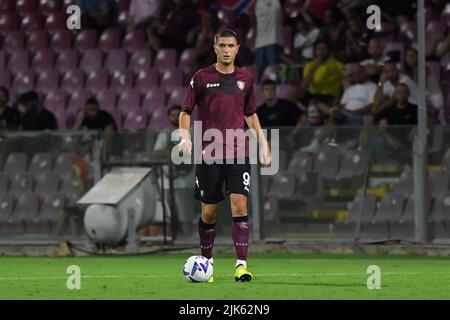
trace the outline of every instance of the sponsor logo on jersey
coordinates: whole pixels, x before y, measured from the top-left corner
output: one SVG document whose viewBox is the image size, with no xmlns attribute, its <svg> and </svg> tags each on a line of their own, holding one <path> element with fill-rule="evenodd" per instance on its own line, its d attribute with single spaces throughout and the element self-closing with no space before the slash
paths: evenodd
<svg viewBox="0 0 450 320">
<path fill-rule="evenodd" d="M 220 83 L 207 83 L 206 88 L 208 88 L 219 87 L 220 85 Z"/>
</svg>

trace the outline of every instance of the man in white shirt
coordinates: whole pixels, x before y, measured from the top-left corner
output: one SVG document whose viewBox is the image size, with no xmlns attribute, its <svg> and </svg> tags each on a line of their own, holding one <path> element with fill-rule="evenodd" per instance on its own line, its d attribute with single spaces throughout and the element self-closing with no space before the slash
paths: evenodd
<svg viewBox="0 0 450 320">
<path fill-rule="evenodd" d="M 255 14 L 256 12 L 256 33 L 255 48 L 256 64 L 261 75 L 267 65 L 275 65 L 279 63 L 279 57 L 282 51 L 283 40 L 282 33 L 282 9 L 279 0 L 258 0 L 256 3 Z"/>
<path fill-rule="evenodd" d="M 409 95 L 408 102 L 412 104 L 417 105 L 418 101 L 417 93 L 418 89 L 416 84 L 411 78 L 404 74 L 401 74 L 394 61 L 391 60 L 386 62 L 381 75 L 377 86 L 378 86 L 375 98 L 374 106 L 372 110 L 372 114 L 378 114 L 385 109 L 392 106 L 396 104 L 395 94 L 396 86 L 401 83 L 405 84 L 408 88 L 410 94 Z"/>
<path fill-rule="evenodd" d="M 371 80 L 375 82 L 379 82 L 379 76 L 381 75 L 385 61 L 389 60 L 389 57 L 383 54 L 382 46 L 379 39 L 373 38 L 369 41 L 368 48 L 368 52 L 369 58 L 360 62 L 360 64 L 364 66 Z"/>
<path fill-rule="evenodd" d="M 320 30 L 309 23 L 303 17 L 299 16 L 297 19 L 296 24 L 298 32 L 295 34 L 294 39 L 293 47 L 297 50 L 295 54 L 298 54 L 299 61 L 304 60 L 308 61 L 314 59 L 314 54 L 313 50 L 314 44 L 318 38 L 320 34 Z"/>
</svg>

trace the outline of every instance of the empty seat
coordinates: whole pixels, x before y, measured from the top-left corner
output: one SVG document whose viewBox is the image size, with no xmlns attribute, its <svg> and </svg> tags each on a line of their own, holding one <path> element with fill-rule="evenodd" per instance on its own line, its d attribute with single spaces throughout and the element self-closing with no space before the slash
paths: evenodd
<svg viewBox="0 0 450 320">
<path fill-rule="evenodd" d="M 114 119 L 115 123 L 119 130 L 122 129 L 123 115 L 122 111 L 118 109 L 113 109 L 108 111 Z"/>
<path fill-rule="evenodd" d="M 29 33 L 27 40 L 27 49 L 34 51 L 39 50 L 46 49 L 48 48 L 49 40 L 49 36 L 46 30 L 37 30 Z"/>
<path fill-rule="evenodd" d="M 59 190 L 59 178 L 58 174 L 49 172 L 45 173 L 42 173 L 35 175 L 35 182 L 34 193 L 42 195 L 44 195 L 58 192 Z"/>
<path fill-rule="evenodd" d="M 412 239 L 414 236 L 414 218 L 415 204 L 414 195 L 407 197 L 406 199 L 405 208 L 403 214 L 395 219 L 390 220 L 390 238 L 395 239 Z M 427 212 L 430 213 L 431 211 L 431 202 L 429 198 L 426 199 Z M 425 218 L 428 220 L 429 217 Z"/>
<path fill-rule="evenodd" d="M 38 12 L 38 8 L 39 2 L 38 0 L 17 0 L 15 9 L 20 15 L 31 13 Z"/>
<path fill-rule="evenodd" d="M 336 148 L 330 147 L 319 151 L 315 160 L 315 166 L 314 170 L 320 174 L 324 178 L 330 180 L 334 180 L 337 174 L 339 167 L 339 152 Z"/>
<path fill-rule="evenodd" d="M 85 87 L 86 89 L 90 89 L 93 91 L 97 91 L 97 92 L 102 89 L 107 89 L 109 84 L 109 74 L 107 70 L 94 70 L 89 73 L 87 77 Z"/>
<path fill-rule="evenodd" d="M 161 49 L 158 53 L 155 58 L 154 64 L 154 68 L 161 70 L 165 69 L 168 67 L 173 68 L 177 66 L 177 53 L 175 49 L 169 49 L 165 48 L 167 49 Z"/>
<path fill-rule="evenodd" d="M 11 218 L 13 220 L 10 227 L 12 228 L 14 233 L 21 232 L 29 232 L 34 230 L 32 228 L 28 229 L 27 227 L 32 224 L 39 212 L 39 204 L 40 206 L 39 196 L 31 193 L 27 193 L 18 197 L 17 203 L 13 214 Z"/>
<path fill-rule="evenodd" d="M 116 49 L 109 51 L 106 57 L 105 61 L 104 68 L 110 71 L 121 70 L 126 69 L 127 63 L 127 53 L 125 50 L 121 49 Z"/>
<path fill-rule="evenodd" d="M 351 187 L 358 187 L 362 185 L 365 172 L 366 172 L 367 162 L 367 157 L 363 151 L 357 150 L 346 150 L 342 156 L 340 168 L 336 176 L 336 180 L 347 179 L 351 182 Z"/>
<path fill-rule="evenodd" d="M 48 49 L 43 49 L 36 51 L 36 52 L 32 60 L 31 67 L 37 71 L 41 71 L 45 70 L 52 69 L 54 64 L 55 58 L 54 52 L 52 50 Z"/>
<path fill-rule="evenodd" d="M 59 70 L 60 71 L 65 71 L 70 70 L 77 69 L 78 63 L 78 54 L 76 50 L 68 49 L 64 49 L 59 52 L 55 63 L 55 68 Z"/>
<path fill-rule="evenodd" d="M 29 91 L 34 89 L 35 83 L 35 74 L 34 70 L 18 70 L 16 75 L 13 80 L 13 85 L 14 89 L 18 92 L 24 92 Z"/>
<path fill-rule="evenodd" d="M 0 173 L 0 194 L 7 193 L 9 189 L 9 175 L 6 173 Z"/>
<path fill-rule="evenodd" d="M 287 171 L 297 176 L 299 176 L 303 174 L 308 172 L 312 172 L 314 159 L 312 155 L 310 153 L 302 151 L 296 151 L 293 155 L 288 165 Z"/>
<path fill-rule="evenodd" d="M 73 41 L 74 35 L 73 33 L 67 30 L 56 30 L 58 31 L 53 31 L 51 34 L 51 38 L 50 42 L 51 44 L 51 48 L 56 51 L 71 49 Z"/>
<path fill-rule="evenodd" d="M 152 69 L 142 69 L 137 75 L 136 80 L 135 87 L 143 93 L 144 93 L 151 89 L 157 88 L 158 84 L 158 74 L 156 70 Z"/>
<path fill-rule="evenodd" d="M 72 130 L 75 122 L 76 114 L 74 110 L 56 110 L 55 109 L 54 114 L 57 120 L 59 130 Z"/>
<path fill-rule="evenodd" d="M 52 90 L 56 90 L 59 86 L 59 74 L 57 70 L 40 70 L 42 71 L 38 73 L 38 77 L 37 82 L 35 88 L 37 90 L 44 93 L 48 92 Z"/>
<path fill-rule="evenodd" d="M 142 104 L 142 108 L 146 109 L 149 113 L 150 112 L 154 110 L 162 108 L 164 109 L 166 105 L 165 101 L 166 99 L 166 94 L 164 89 L 158 88 L 151 88 L 153 89 L 149 89 L 146 93 Z"/>
<path fill-rule="evenodd" d="M 125 115 L 124 123 L 123 124 L 123 128 L 128 130 L 130 131 L 134 131 L 143 130 L 147 128 L 147 117 L 148 119 L 147 111 L 143 109 L 137 108 L 132 109 L 130 107 Z"/>
<path fill-rule="evenodd" d="M 84 74 L 82 70 L 76 69 L 72 69 L 74 70 L 67 70 L 63 75 L 61 83 L 61 88 L 64 89 L 69 92 L 71 91 L 75 91 L 80 90 L 84 87 Z"/>
<path fill-rule="evenodd" d="M 62 9 L 62 1 L 58 0 L 40 0 L 39 3 L 39 11 L 43 14 L 47 16 L 48 15 L 51 13 L 61 11 Z"/>
<path fill-rule="evenodd" d="M 6 69 L 6 52 L 2 50 L 0 50 L 0 70 L 2 70 Z"/>
<path fill-rule="evenodd" d="M 371 194 L 357 194 L 353 200 L 349 214 L 347 218 L 341 221 L 338 220 L 336 224 L 337 229 L 342 231 L 351 232 L 355 230 L 357 223 L 359 215 L 361 214 L 361 227 L 360 231 L 365 233 L 365 231 L 370 231 L 370 226 L 374 215 L 376 211 L 376 196 Z"/>
<path fill-rule="evenodd" d="M 123 48 L 129 51 L 134 51 L 145 48 L 145 33 L 143 29 L 138 29 L 131 32 L 130 32 L 125 35 L 122 47 Z"/>
<path fill-rule="evenodd" d="M 433 206 L 430 217 L 429 222 L 431 225 L 431 229 L 433 238 L 447 238 L 450 230 L 450 192 L 446 190 L 446 192 L 437 197 Z"/>
<path fill-rule="evenodd" d="M 439 198 L 444 194 L 449 191 L 449 178 L 450 180 L 449 173 L 446 171 L 435 171 L 428 174 L 428 180 L 430 193 L 433 198 Z"/>
<path fill-rule="evenodd" d="M 296 178 L 292 175 L 281 172 L 274 176 L 270 187 L 268 191 L 268 197 L 274 197 L 280 199 L 285 199 L 290 197 L 294 194 L 295 184 Z"/>
<path fill-rule="evenodd" d="M 177 105 L 182 106 L 184 102 L 185 96 L 187 92 L 188 89 L 184 87 L 177 87 L 172 89 L 170 94 L 169 95 L 168 102 L 167 104 L 170 108 L 170 106 Z"/>
<path fill-rule="evenodd" d="M 73 178 L 69 176 L 66 176 L 63 180 L 61 185 L 60 192 L 66 195 L 66 198 L 73 198 L 71 199 L 78 197 L 83 193 L 83 189 L 79 179 Z"/>
<path fill-rule="evenodd" d="M 29 53 L 25 50 L 15 50 L 10 53 L 10 57 L 8 63 L 8 67 L 11 71 L 16 72 L 20 70 L 25 70 L 29 68 L 30 60 L 29 62 L 30 58 Z"/>
<path fill-rule="evenodd" d="M 110 110 L 114 110 L 116 106 L 117 95 L 115 90 L 107 89 L 102 89 L 97 92 L 96 97 L 99 103 L 101 109 L 104 109 L 110 111 Z"/>
<path fill-rule="evenodd" d="M 195 51 L 195 49 L 193 48 L 188 48 L 184 49 L 180 57 L 179 64 L 179 69 L 183 71 L 186 75 L 187 74 L 190 72 L 190 66 L 191 60 Z"/>
<path fill-rule="evenodd" d="M 98 47 L 106 52 L 112 50 L 120 48 L 121 42 L 121 34 L 119 29 L 109 29 L 104 31 L 100 37 Z"/>
<path fill-rule="evenodd" d="M 41 14 L 37 12 L 33 13 L 29 13 L 22 17 L 21 24 L 21 30 L 28 32 L 35 30 L 42 30 L 44 25 L 44 20 Z"/>
<path fill-rule="evenodd" d="M 2 0 L 0 3 L 0 13 L 10 12 L 14 12 L 15 8 L 15 0 Z"/>
<path fill-rule="evenodd" d="M 13 12 L 0 12 L 0 30 L 10 32 L 10 31 L 14 31 L 19 29 L 19 17 L 17 13 Z"/>
<path fill-rule="evenodd" d="M 132 52 L 130 58 L 128 66 L 128 69 L 130 69 L 136 72 L 146 71 L 151 68 L 152 59 L 151 52 L 149 49 L 140 49 Z"/>
<path fill-rule="evenodd" d="M 17 173 L 12 176 L 11 181 L 10 189 L 9 191 L 10 193 L 21 194 L 29 192 L 32 192 L 34 179 L 33 175 L 28 173 Z"/>
<path fill-rule="evenodd" d="M 39 230 L 45 230 L 49 232 L 53 230 L 58 221 L 64 212 L 64 209 L 66 205 L 66 196 L 62 193 L 53 193 L 51 194 L 47 194 L 42 201 L 42 205 L 37 217 L 35 218 L 36 228 Z"/>
<path fill-rule="evenodd" d="M 325 195 L 322 180 L 320 176 L 317 172 L 307 172 L 297 176 L 292 174 L 292 177 L 296 179 L 295 189 L 294 190 L 293 199 L 298 200 L 304 202 L 309 206 L 314 206 L 318 202 L 322 203 Z M 287 172 L 285 174 L 289 176 L 290 172 Z"/>
<path fill-rule="evenodd" d="M 51 91 L 47 91 L 47 93 L 45 96 L 44 101 L 44 107 L 52 111 L 57 110 L 61 110 L 65 109 L 67 100 L 67 95 L 65 90 L 49 90 Z"/>
<path fill-rule="evenodd" d="M 141 105 L 141 98 L 140 91 L 136 89 L 125 89 L 120 93 L 118 101 L 117 106 L 118 109 L 126 111 L 129 107 L 133 108 L 140 107 Z"/>
<path fill-rule="evenodd" d="M 101 50 L 95 49 L 88 49 L 90 50 L 86 50 L 80 60 L 80 63 L 79 68 L 85 71 L 86 72 L 90 72 L 92 71 L 101 69 L 103 64 L 103 54 Z"/>
<path fill-rule="evenodd" d="M 97 48 L 97 32 L 94 30 L 83 30 L 77 34 L 75 39 L 74 46 L 77 50 L 81 51 L 92 50 Z"/>
<path fill-rule="evenodd" d="M 66 23 L 67 19 L 67 14 L 64 12 L 51 12 L 47 17 L 45 23 L 45 29 L 49 31 L 50 32 L 60 31 L 64 30 L 67 31 L 67 27 Z"/>
<path fill-rule="evenodd" d="M 38 153 L 33 156 L 29 167 L 28 172 L 34 174 L 38 174 L 47 173 L 52 171 L 53 159 L 52 154 L 50 153 Z"/>
<path fill-rule="evenodd" d="M 25 34 L 21 31 L 11 31 L 13 32 L 8 32 L 5 36 L 3 40 L 3 49 L 7 51 L 12 55 L 15 55 L 17 50 L 23 50 L 25 45 L 25 38 L 26 40 Z"/>
<path fill-rule="evenodd" d="M 13 214 L 14 211 L 15 199 L 14 195 L 10 194 L 4 194 L 0 193 L 0 231 L 3 235 L 12 233 L 12 230 L 10 230 L 10 225 L 12 224 L 12 220 L 11 218 Z"/>
<path fill-rule="evenodd" d="M 183 74 L 181 70 L 175 69 L 167 69 L 169 70 L 165 70 L 162 76 L 160 84 L 160 87 L 165 89 L 167 93 L 168 92 L 171 92 L 175 87 L 179 87 L 183 85 Z"/>
<path fill-rule="evenodd" d="M 84 107 L 86 102 L 92 95 L 91 91 L 87 90 L 76 90 L 71 93 L 67 107 L 68 109 L 73 110 L 78 110 Z"/>
<path fill-rule="evenodd" d="M 384 195 L 380 201 L 376 214 L 373 219 L 374 222 L 389 222 L 399 220 L 402 215 L 404 211 L 405 205 L 405 198 L 403 194 L 399 193 L 391 192 L 393 193 L 388 193 Z"/>
<path fill-rule="evenodd" d="M 57 155 L 55 160 L 54 167 L 54 172 L 58 174 L 60 178 L 60 179 L 64 179 L 67 176 L 72 176 L 72 158 L 70 154 L 68 153 L 62 153 L 58 155 Z"/>
<path fill-rule="evenodd" d="M 409 171 L 404 171 L 401 175 L 398 182 L 397 183 L 394 187 L 394 191 L 400 193 L 402 193 L 406 198 L 414 192 L 414 183 L 413 179 L 412 172 L 408 170 Z"/>
<path fill-rule="evenodd" d="M 167 115 L 167 109 L 164 109 L 161 108 L 154 110 L 151 115 L 151 118 L 149 122 L 148 129 L 155 132 L 159 132 L 173 127 L 169 120 L 168 116 Z"/>
<path fill-rule="evenodd" d="M 133 88 L 134 76 L 133 72 L 130 70 L 125 70 L 127 69 L 123 70 L 116 70 L 112 72 L 111 76 L 111 80 L 110 87 L 113 89 L 120 91 L 120 90 L 129 89 Z"/>
</svg>

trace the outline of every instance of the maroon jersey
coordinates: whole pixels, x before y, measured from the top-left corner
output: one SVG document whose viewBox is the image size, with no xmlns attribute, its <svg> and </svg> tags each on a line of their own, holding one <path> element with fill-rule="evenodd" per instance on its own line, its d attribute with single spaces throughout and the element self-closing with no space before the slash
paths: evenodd
<svg viewBox="0 0 450 320">
<path fill-rule="evenodd" d="M 254 93 L 254 83 L 252 75 L 248 72 L 236 66 L 235 71 L 229 74 L 224 74 L 217 71 L 214 65 L 196 71 L 190 82 L 189 88 L 184 101 L 183 111 L 191 113 L 196 106 L 198 119 L 202 124 L 202 137 L 207 129 L 215 129 L 221 132 L 223 140 L 212 138 L 212 142 L 207 141 L 203 141 L 202 146 L 202 151 L 208 146 L 214 146 L 223 150 L 222 154 L 211 153 L 215 159 L 239 158 L 243 156 L 248 157 L 248 140 L 245 138 L 244 131 L 245 116 L 250 116 L 256 112 L 256 107 Z M 236 130 L 234 139 L 227 139 L 227 129 Z M 208 152 L 202 156 L 206 159 Z"/>
</svg>

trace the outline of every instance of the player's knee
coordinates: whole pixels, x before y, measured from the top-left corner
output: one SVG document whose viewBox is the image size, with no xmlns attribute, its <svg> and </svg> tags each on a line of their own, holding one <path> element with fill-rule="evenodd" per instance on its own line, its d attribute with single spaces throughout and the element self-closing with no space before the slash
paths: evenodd
<svg viewBox="0 0 450 320">
<path fill-rule="evenodd" d="M 236 200 L 231 202 L 232 213 L 236 216 L 247 215 L 247 205 L 246 201 L 238 200 Z"/>
<path fill-rule="evenodd" d="M 216 209 L 204 209 L 202 212 L 202 218 L 203 222 L 210 224 L 215 222 L 216 220 Z"/>
</svg>

